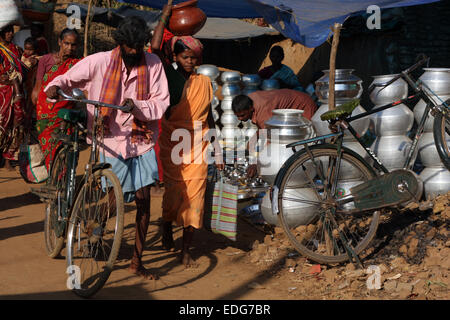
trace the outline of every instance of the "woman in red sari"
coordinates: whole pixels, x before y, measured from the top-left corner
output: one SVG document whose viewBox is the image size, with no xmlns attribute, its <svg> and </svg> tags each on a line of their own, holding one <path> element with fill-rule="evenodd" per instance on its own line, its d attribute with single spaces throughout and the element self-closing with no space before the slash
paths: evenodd
<svg viewBox="0 0 450 320">
<path fill-rule="evenodd" d="M 6 159 L 5 167 L 12 169 L 10 162 L 18 160 L 18 156 L 19 146 L 22 140 L 24 130 L 22 126 L 24 121 L 24 96 L 22 88 L 23 72 L 20 60 L 21 54 L 20 49 L 12 43 L 13 33 L 13 25 L 8 25 L 0 30 L 0 151 L 4 159 Z"/>
<path fill-rule="evenodd" d="M 59 130 L 60 121 L 57 117 L 58 111 L 63 108 L 71 108 L 74 103 L 64 101 L 53 103 L 47 101 L 47 94 L 43 91 L 48 83 L 58 76 L 66 72 L 81 59 L 75 58 L 79 34 L 73 29 L 64 29 L 59 38 L 59 43 L 60 49 L 58 53 L 59 62 L 52 66 L 48 72 L 44 76 L 38 98 L 36 109 L 37 120 L 36 127 L 39 135 L 38 139 L 45 157 L 45 165 L 49 170 L 49 164 L 53 159 L 59 143 L 52 138 L 51 134 Z"/>
</svg>

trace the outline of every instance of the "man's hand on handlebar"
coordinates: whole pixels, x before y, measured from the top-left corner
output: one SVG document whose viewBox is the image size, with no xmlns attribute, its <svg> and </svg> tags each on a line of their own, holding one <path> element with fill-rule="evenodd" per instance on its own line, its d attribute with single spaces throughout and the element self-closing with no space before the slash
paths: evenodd
<svg viewBox="0 0 450 320">
<path fill-rule="evenodd" d="M 61 89 L 57 86 L 52 86 L 48 88 L 47 91 L 45 91 L 48 98 L 51 99 L 57 99 L 59 97 L 58 90 Z"/>
<path fill-rule="evenodd" d="M 124 100 L 121 105 L 122 107 L 126 107 L 120 111 L 127 113 L 131 113 L 135 106 L 135 105 L 132 99 L 127 98 L 127 99 Z"/>
</svg>

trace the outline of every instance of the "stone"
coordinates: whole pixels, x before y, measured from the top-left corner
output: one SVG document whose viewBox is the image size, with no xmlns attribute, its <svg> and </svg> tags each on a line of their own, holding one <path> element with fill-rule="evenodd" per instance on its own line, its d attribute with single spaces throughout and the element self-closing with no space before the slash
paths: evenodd
<svg viewBox="0 0 450 320">
<path fill-rule="evenodd" d="M 426 240 L 432 240 L 436 234 L 437 232 L 438 231 L 434 228 L 433 228 L 429 230 L 426 235 Z"/>
<path fill-rule="evenodd" d="M 407 251 L 407 255 L 409 258 L 413 258 L 417 253 L 418 240 L 417 238 L 413 238 L 409 243 L 409 246 Z"/>
<path fill-rule="evenodd" d="M 290 258 L 286 258 L 285 261 L 285 267 L 295 267 L 297 264 L 295 260 Z"/>
<path fill-rule="evenodd" d="M 270 235 L 266 235 L 264 238 L 264 243 L 269 245 L 270 244 L 272 243 L 272 236 Z"/>
<path fill-rule="evenodd" d="M 384 290 L 385 292 L 390 293 L 395 291 L 397 286 L 397 281 L 393 280 L 395 281 L 386 281 L 383 285 Z"/>
<path fill-rule="evenodd" d="M 406 245 L 402 245 L 399 249 L 399 252 L 403 254 L 407 254 L 408 249 Z"/>
<path fill-rule="evenodd" d="M 263 286 L 256 282 L 253 282 L 249 284 L 248 287 L 248 288 L 253 289 L 266 289 Z"/>
<path fill-rule="evenodd" d="M 345 281 L 338 286 L 338 290 L 344 289 L 345 288 L 349 286 L 349 282 L 347 280 Z"/>
<path fill-rule="evenodd" d="M 350 271 L 354 271 L 356 268 L 354 264 L 352 263 L 348 263 L 345 268 L 345 272 Z"/>
</svg>

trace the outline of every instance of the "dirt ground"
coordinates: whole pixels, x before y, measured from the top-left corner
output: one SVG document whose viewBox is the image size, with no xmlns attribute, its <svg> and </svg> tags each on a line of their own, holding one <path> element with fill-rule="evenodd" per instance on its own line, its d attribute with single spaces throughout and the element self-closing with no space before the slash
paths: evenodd
<svg viewBox="0 0 450 320">
<path fill-rule="evenodd" d="M 433 300 L 449 298 L 450 243 L 449 239 L 450 193 L 437 199 L 433 209 L 422 211 L 415 209 L 394 213 L 382 222 L 372 246 L 365 252 L 365 269 L 358 269 L 352 264 L 332 266 L 318 265 L 298 255 L 291 247 L 281 230 L 276 228 L 274 234 L 268 234 L 242 218 L 238 219 L 238 240 L 234 242 L 203 229 L 195 234 L 193 254 L 200 266 L 195 269 L 186 269 L 177 262 L 177 254 L 162 251 L 159 224 L 161 213 L 161 196 L 153 195 L 151 206 L 151 220 L 143 260 L 145 266 L 160 276 L 158 281 L 146 281 L 126 272 L 134 243 L 134 227 L 135 205 L 126 205 L 124 236 L 117 264 L 105 287 L 95 295 L 93 299 L 218 300 L 301 300 L 305 299 L 326 300 L 383 299 Z M 49 259 L 45 253 L 43 231 L 44 206 L 37 197 L 29 192 L 30 186 L 23 181 L 18 172 L 0 168 L 0 299 L 80 299 L 66 288 L 67 277 L 65 259 Z M 371 275 L 365 272 L 370 265 L 378 266 L 381 276 L 381 289 L 368 289 L 367 282 Z M 181 230 L 176 228 L 175 237 L 177 247 L 181 244 Z M 87 158 L 87 151 L 83 151 L 79 168 Z M 242 208 L 247 203 L 239 203 Z"/>
</svg>

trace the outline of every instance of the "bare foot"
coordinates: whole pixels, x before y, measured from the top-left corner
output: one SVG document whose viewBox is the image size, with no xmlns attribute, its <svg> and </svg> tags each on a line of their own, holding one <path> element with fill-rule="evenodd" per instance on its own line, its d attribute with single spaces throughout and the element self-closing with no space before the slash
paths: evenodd
<svg viewBox="0 0 450 320">
<path fill-rule="evenodd" d="M 157 280 L 158 278 L 157 276 L 151 273 L 146 269 L 142 266 L 137 267 L 134 265 L 132 263 L 128 269 L 129 272 L 136 275 L 140 277 L 142 277 L 146 280 Z"/>
<path fill-rule="evenodd" d="M 186 267 L 184 268 L 198 268 L 199 266 L 199 264 L 195 262 L 191 256 L 189 251 L 185 252 L 182 252 L 180 256 L 181 263 Z"/>
<path fill-rule="evenodd" d="M 163 222 L 162 227 L 162 245 L 163 249 L 169 251 L 169 252 L 173 252 L 175 251 L 175 247 L 173 237 L 172 227 L 171 223 Z"/>
</svg>

